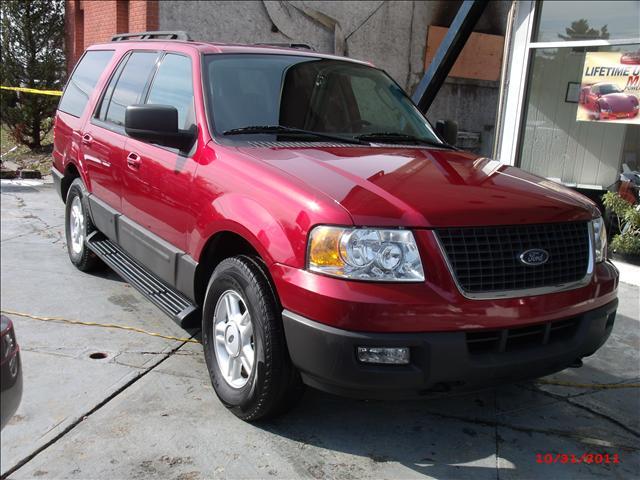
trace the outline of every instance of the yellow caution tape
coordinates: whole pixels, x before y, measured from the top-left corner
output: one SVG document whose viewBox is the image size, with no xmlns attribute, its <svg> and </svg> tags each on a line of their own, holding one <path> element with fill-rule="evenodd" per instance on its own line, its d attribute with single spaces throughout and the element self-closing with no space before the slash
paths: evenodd
<svg viewBox="0 0 640 480">
<path fill-rule="evenodd" d="M 54 96 L 61 96 L 63 91 L 53 90 L 43 90 L 30 88 L 20 87 L 14 87 L 0 86 L 0 90 L 1 89 L 16 91 L 28 93 L 40 94 Z"/>
<path fill-rule="evenodd" d="M 165 339 L 191 343 L 200 343 L 196 340 L 191 338 L 183 338 L 165 335 L 148 331 L 131 326 L 115 324 L 106 324 L 94 322 L 90 322 L 75 320 L 71 320 L 60 317 L 47 317 L 34 315 L 3 309 L 0 312 L 41 321 L 48 321 L 59 322 L 76 325 L 120 329 L 131 331 Z"/>
</svg>

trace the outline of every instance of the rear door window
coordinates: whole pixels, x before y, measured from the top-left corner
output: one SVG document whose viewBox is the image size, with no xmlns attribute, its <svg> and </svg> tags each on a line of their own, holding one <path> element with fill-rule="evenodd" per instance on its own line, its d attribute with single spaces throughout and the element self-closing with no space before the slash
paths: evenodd
<svg viewBox="0 0 640 480">
<path fill-rule="evenodd" d="M 158 56 L 158 52 L 133 52 L 126 61 L 124 67 L 112 78 L 109 86 L 108 86 L 99 111 L 99 118 L 104 121 L 110 123 L 120 126 L 124 126 L 124 122 L 126 107 L 130 105 L 142 103 L 144 91 L 155 66 Z M 111 87 L 112 83 L 116 87 Z"/>
<path fill-rule="evenodd" d="M 190 58 L 182 55 L 172 54 L 167 54 L 162 61 L 155 76 L 147 98 L 147 104 L 169 105 L 176 108 L 178 112 L 178 124 L 180 129 L 188 129 L 195 124 L 193 84 L 191 62 Z"/>
<path fill-rule="evenodd" d="M 90 96 L 104 70 L 114 54 L 114 50 L 93 50 L 85 53 L 80 62 L 75 69 L 69 81 L 59 104 L 58 109 L 73 116 L 80 117 L 84 111 Z"/>
</svg>

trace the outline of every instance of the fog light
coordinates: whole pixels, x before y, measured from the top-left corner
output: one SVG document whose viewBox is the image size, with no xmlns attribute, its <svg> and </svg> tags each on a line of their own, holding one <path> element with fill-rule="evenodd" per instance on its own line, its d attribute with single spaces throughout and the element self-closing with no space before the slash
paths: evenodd
<svg viewBox="0 0 640 480">
<path fill-rule="evenodd" d="M 409 347 L 396 347 L 392 348 L 384 347 L 357 347 L 357 356 L 358 360 L 364 363 L 387 364 L 409 364 Z"/>
</svg>

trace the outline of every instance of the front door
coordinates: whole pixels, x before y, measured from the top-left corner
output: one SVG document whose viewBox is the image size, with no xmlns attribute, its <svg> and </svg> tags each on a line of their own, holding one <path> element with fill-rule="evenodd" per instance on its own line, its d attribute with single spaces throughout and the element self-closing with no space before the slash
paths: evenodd
<svg viewBox="0 0 640 480">
<path fill-rule="evenodd" d="M 193 223 L 193 217 L 189 208 L 192 182 L 197 164 L 187 152 L 180 152 L 176 149 L 152 144 L 128 137 L 125 145 L 126 165 L 124 170 L 123 209 L 125 216 L 179 250 L 186 251 L 188 231 Z M 174 106 L 178 111 L 179 128 L 187 130 L 195 127 L 193 82 L 191 58 L 181 54 L 167 53 L 162 59 L 149 90 L 145 103 Z"/>
</svg>

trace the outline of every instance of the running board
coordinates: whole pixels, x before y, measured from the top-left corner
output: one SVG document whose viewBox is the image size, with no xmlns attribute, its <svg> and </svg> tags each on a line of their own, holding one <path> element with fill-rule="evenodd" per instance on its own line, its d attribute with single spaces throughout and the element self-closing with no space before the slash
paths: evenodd
<svg viewBox="0 0 640 480">
<path fill-rule="evenodd" d="M 87 246 L 92 251 L 105 263 L 171 318 L 184 328 L 191 327 L 195 324 L 200 313 L 198 308 L 186 297 L 169 286 L 155 276 L 97 230 L 87 237 Z"/>
</svg>

